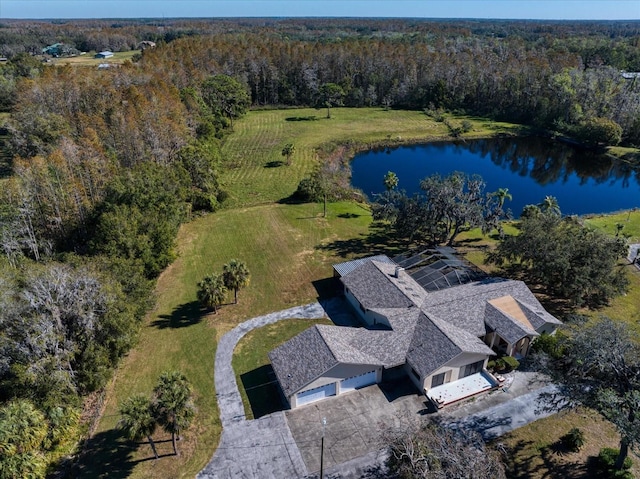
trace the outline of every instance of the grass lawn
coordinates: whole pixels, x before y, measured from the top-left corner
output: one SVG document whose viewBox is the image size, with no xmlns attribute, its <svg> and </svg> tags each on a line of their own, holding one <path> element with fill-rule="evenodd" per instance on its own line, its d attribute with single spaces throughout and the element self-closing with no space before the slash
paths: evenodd
<svg viewBox="0 0 640 479">
<path fill-rule="evenodd" d="M 612 235 L 616 234 L 617 229 L 616 225 L 620 223 L 623 227 L 620 233 L 623 237 L 627 237 L 630 241 L 635 243 L 640 242 L 640 209 L 635 209 L 608 215 L 590 215 L 584 218 L 586 224 L 602 230 Z M 640 198 L 638 204 L 640 208 Z"/>
<path fill-rule="evenodd" d="M 345 245 L 335 241 L 344 238 L 365 238 L 371 218 L 367 211 L 353 202 L 330 204 L 327 218 L 321 218 L 321 204 L 291 205 L 276 204 L 224 211 L 197 219 L 182 227 L 179 237 L 179 257 L 160 277 L 156 291 L 158 304 L 145 322 L 139 343 L 124 361 L 108 391 L 104 414 L 82 466 L 82 477 L 192 477 L 206 464 L 215 450 L 221 432 L 213 380 L 213 363 L 218 338 L 238 323 L 254 316 L 313 301 L 331 274 L 331 264 L 358 250 L 349 243 Z M 118 404 L 135 392 L 150 393 L 160 373 L 168 369 L 180 369 L 193 384 L 198 412 L 193 425 L 179 444 L 180 457 L 169 456 L 161 458 L 158 464 L 151 460 L 151 451 L 147 443 L 135 449 L 124 443 L 115 429 L 118 418 Z M 252 275 L 250 285 L 239 293 L 239 304 L 224 306 L 217 315 L 202 313 L 196 302 L 196 283 L 208 272 L 221 270 L 224 263 L 233 258 L 245 261 Z M 171 453 L 169 437 L 157 432 L 159 454 Z"/>
<path fill-rule="evenodd" d="M 114 52 L 113 56 L 109 58 L 94 58 L 95 52 L 92 51 L 85 54 L 73 57 L 66 57 L 53 59 L 52 63 L 56 65 L 66 65 L 68 64 L 78 66 L 97 66 L 101 64 L 121 64 L 128 60 L 130 60 L 135 54 L 140 53 L 140 50 L 133 50 L 125 52 Z"/>
<path fill-rule="evenodd" d="M 619 447 L 619 437 L 613 425 L 593 411 L 582 408 L 571 412 L 565 412 L 536 421 L 524 427 L 516 429 L 495 441 L 504 445 L 508 453 L 506 462 L 508 466 L 507 476 L 511 479 L 598 479 L 592 465 L 592 458 L 597 456 L 602 447 Z M 585 434 L 585 444 L 579 452 L 565 451 L 559 439 L 573 427 L 579 427 Z M 640 459 L 630 454 L 633 460 L 635 477 L 640 477 Z"/>
<path fill-rule="evenodd" d="M 435 140 L 450 139 L 447 127 L 442 123 L 436 122 L 421 112 L 413 111 L 386 110 L 378 108 L 333 108 L 331 120 L 326 118 L 326 110 L 304 109 L 254 111 L 234 123 L 234 132 L 226 138 L 222 150 L 227 163 L 228 171 L 222 175 L 221 183 L 230 194 L 228 207 L 235 207 L 274 202 L 290 196 L 295 190 L 300 180 L 311 172 L 317 161 L 317 149 L 320 145 L 350 141 L 363 147 L 383 142 L 394 144 L 425 142 Z M 467 137 L 484 137 L 507 132 L 517 132 L 521 127 L 512 124 L 492 122 L 484 119 L 468 117 L 473 125 L 472 131 L 462 136 Z M 294 143 L 295 150 L 290 167 L 283 164 L 282 149 L 286 143 Z"/>
<path fill-rule="evenodd" d="M 250 332 L 240 341 L 234 353 L 233 362 L 233 367 L 244 405 L 247 418 L 251 419 L 260 417 L 283 408 L 275 377 L 267 353 L 299 333 L 316 324 L 333 324 L 328 320 L 317 320 L 295 319 L 282 321 Z"/>
</svg>

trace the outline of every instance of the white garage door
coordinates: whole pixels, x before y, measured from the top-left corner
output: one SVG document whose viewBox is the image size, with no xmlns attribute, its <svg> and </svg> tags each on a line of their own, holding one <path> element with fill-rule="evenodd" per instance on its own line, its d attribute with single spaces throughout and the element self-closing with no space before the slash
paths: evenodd
<svg viewBox="0 0 640 479">
<path fill-rule="evenodd" d="M 324 386 L 301 392 L 297 394 L 297 406 L 299 406 L 321 400 L 327 397 L 334 396 L 336 393 L 336 383 L 332 383 Z"/>
<path fill-rule="evenodd" d="M 348 378 L 341 381 L 340 386 L 340 391 L 341 393 L 350 391 L 370 385 L 376 383 L 376 370 L 360 375 Z"/>
</svg>

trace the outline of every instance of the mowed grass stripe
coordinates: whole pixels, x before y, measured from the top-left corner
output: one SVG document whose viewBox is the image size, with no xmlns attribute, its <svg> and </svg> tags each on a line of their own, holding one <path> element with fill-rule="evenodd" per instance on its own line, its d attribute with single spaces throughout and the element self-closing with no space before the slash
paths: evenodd
<svg viewBox="0 0 640 479">
<path fill-rule="evenodd" d="M 228 207 L 243 206 L 277 201 L 292 194 L 300 180 L 311 172 L 317 160 L 316 148 L 329 140 L 339 143 L 354 141 L 363 145 L 384 141 L 414 141 L 422 139 L 426 141 L 435 137 L 445 137 L 447 133 L 446 126 L 434 122 L 421 112 L 409 111 L 386 111 L 378 109 L 333 108 L 331 119 L 325 118 L 325 110 L 306 109 L 275 111 L 254 111 L 235 123 L 234 132 L 223 144 L 223 155 L 233 168 L 223 175 L 222 183 L 231 195 Z M 267 167 L 270 163 L 284 161 L 280 151 L 286 143 L 293 143 L 297 149 L 290 166 Z M 315 121 L 286 121 L 292 117 L 316 117 Z"/>
</svg>

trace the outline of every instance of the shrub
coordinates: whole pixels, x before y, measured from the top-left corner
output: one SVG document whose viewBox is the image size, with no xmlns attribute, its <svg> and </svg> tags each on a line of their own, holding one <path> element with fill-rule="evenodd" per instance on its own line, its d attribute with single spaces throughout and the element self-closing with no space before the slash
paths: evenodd
<svg viewBox="0 0 640 479">
<path fill-rule="evenodd" d="M 498 372 L 509 372 L 518 368 L 520 364 L 518 360 L 510 356 L 505 356 L 495 360 L 489 361 L 487 366 L 488 368 Z"/>
<path fill-rule="evenodd" d="M 619 479 L 633 479 L 634 476 L 630 470 L 633 464 L 631 458 L 627 457 L 624 462 L 622 470 L 618 470 L 614 469 L 614 465 L 619 454 L 619 449 L 613 448 L 602 448 L 598 455 L 597 461 L 599 468 L 599 470 L 604 478 Z"/>
<path fill-rule="evenodd" d="M 553 335 L 543 333 L 532 343 L 532 348 L 534 352 L 541 352 L 545 353 L 554 359 L 558 359 L 562 357 L 564 352 L 564 347 L 561 340 L 564 336 L 560 333 Z"/>
<path fill-rule="evenodd" d="M 570 451 L 577 452 L 581 449 L 585 442 L 584 432 L 581 429 L 574 427 L 568 433 L 561 437 L 561 441 L 564 446 Z"/>
</svg>

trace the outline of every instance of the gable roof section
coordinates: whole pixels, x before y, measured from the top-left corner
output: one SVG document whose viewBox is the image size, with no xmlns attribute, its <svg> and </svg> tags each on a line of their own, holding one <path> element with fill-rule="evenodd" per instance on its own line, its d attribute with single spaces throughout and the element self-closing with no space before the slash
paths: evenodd
<svg viewBox="0 0 640 479">
<path fill-rule="evenodd" d="M 270 352 L 268 355 L 277 378 L 283 390 L 284 394 L 288 397 L 339 363 L 321 336 L 317 325 L 304 331 Z"/>
<path fill-rule="evenodd" d="M 392 280 L 392 276 L 384 272 L 379 266 L 384 265 L 395 271 L 395 266 L 384 263 L 370 261 L 364 263 L 357 268 L 341 278 L 343 283 L 366 309 L 383 308 L 406 308 L 415 304 Z"/>
<path fill-rule="evenodd" d="M 485 319 L 487 326 L 498 333 L 498 335 L 508 342 L 512 344 L 526 336 L 538 336 L 538 334 L 533 328 L 529 327 L 490 302 L 486 302 Z"/>
<path fill-rule="evenodd" d="M 333 265 L 333 269 L 342 277 L 369 261 L 385 262 L 396 266 L 396 263 L 386 255 L 375 255 L 377 256 L 372 256 L 353 260 Z"/>
<path fill-rule="evenodd" d="M 422 314 L 419 319 L 407 354 L 407 360 L 413 368 L 421 377 L 425 377 L 459 354 L 461 351 L 459 347 L 430 320 L 426 315 Z"/>
<path fill-rule="evenodd" d="M 452 325 L 422 313 L 419 317 L 406 359 L 421 377 L 426 377 L 463 352 L 490 355 L 496 355 L 492 350 L 476 337 Z"/>
<path fill-rule="evenodd" d="M 438 318 L 444 318 L 453 325 L 478 337 L 486 334 L 485 317 L 487 302 L 501 297 L 510 296 L 515 299 L 527 319 L 536 330 L 539 326 L 535 325 L 550 323 L 561 324 L 558 320 L 544 310 L 542 306 L 525 284 L 520 281 L 507 280 L 502 278 L 489 278 L 484 280 L 429 293 L 421 307 L 425 312 Z"/>
</svg>

